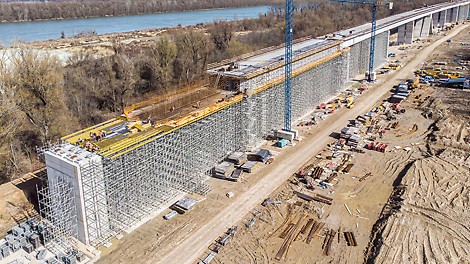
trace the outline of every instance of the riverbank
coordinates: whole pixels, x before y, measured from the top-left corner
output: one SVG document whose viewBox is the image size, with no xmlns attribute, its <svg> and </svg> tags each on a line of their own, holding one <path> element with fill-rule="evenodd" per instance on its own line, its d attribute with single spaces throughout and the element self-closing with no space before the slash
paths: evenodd
<svg viewBox="0 0 470 264">
<path fill-rule="evenodd" d="M 112 16 L 93 18 L 86 18 L 70 20 L 50 20 L 30 22 L 12 23 L 3 23 L 0 27 L 0 42 L 9 45 L 16 42 L 22 42 L 43 41 L 51 39 L 59 39 L 63 37 L 67 38 L 92 32 L 94 35 L 98 35 L 136 31 L 140 30 L 157 29 L 181 26 L 188 26 L 209 23 L 220 20 L 226 20 L 230 21 L 243 19 L 258 18 L 260 14 L 269 12 L 269 6 L 262 6 L 235 8 L 213 9 L 194 11 L 148 14 L 126 16 Z"/>
<path fill-rule="evenodd" d="M 147 1 L 137 0 L 131 1 L 117 0 L 105 1 L 80 1 L 54 2 L 43 3 L 37 2 L 19 2 L 0 3 L 0 16 L 2 19 L 0 23 L 40 21 L 48 21 L 70 19 L 81 19 L 139 15 L 197 11 L 254 7 L 266 5 L 280 4 L 282 2 L 275 0 L 250 0 L 222 1 L 216 2 L 204 0 L 190 1 L 186 1 L 153 3 Z"/>
</svg>

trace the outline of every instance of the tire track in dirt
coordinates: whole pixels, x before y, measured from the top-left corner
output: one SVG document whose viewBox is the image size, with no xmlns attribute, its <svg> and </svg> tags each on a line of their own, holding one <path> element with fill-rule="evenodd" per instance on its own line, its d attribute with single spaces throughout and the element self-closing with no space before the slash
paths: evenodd
<svg viewBox="0 0 470 264">
<path fill-rule="evenodd" d="M 420 159 L 412 159 L 410 155 L 394 158 L 388 164 L 387 168 L 388 173 L 394 173 L 397 163 L 407 159 L 410 163 L 398 174 L 402 174 L 402 179 L 398 182 L 407 187 L 405 192 L 395 199 L 389 198 L 389 202 L 403 201 L 396 211 L 375 231 L 376 239 L 371 238 L 370 249 L 366 263 L 457 263 L 458 259 L 469 259 L 468 250 L 460 249 L 470 245 L 470 228 L 466 225 L 469 221 L 468 212 L 466 215 L 464 207 L 453 207 L 454 201 L 469 191 L 466 183 L 466 177 L 468 168 L 449 165 L 446 161 L 434 156 Z"/>
</svg>

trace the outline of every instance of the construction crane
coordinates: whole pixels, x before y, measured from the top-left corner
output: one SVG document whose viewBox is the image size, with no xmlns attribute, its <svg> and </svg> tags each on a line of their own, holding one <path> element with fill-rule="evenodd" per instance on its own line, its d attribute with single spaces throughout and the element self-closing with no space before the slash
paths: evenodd
<svg viewBox="0 0 470 264">
<path fill-rule="evenodd" d="M 375 44 L 376 30 L 376 22 L 377 6 L 380 5 L 389 5 L 390 10 L 393 6 L 393 3 L 389 1 L 385 0 L 386 1 L 374 1 L 354 0 L 333 0 L 331 1 L 346 3 L 362 4 L 366 5 L 370 5 L 372 10 L 372 26 L 370 42 L 370 50 L 369 63 L 367 81 L 370 82 L 375 81 L 372 77 L 373 70 L 374 66 Z"/>
<path fill-rule="evenodd" d="M 284 91 L 285 95 L 284 112 L 284 130 L 290 132 L 292 131 L 292 101 L 292 62 L 293 30 L 293 26 L 294 4 L 294 0 L 286 0 L 286 5 L 285 18 L 286 22 L 285 45 L 285 87 Z"/>
</svg>

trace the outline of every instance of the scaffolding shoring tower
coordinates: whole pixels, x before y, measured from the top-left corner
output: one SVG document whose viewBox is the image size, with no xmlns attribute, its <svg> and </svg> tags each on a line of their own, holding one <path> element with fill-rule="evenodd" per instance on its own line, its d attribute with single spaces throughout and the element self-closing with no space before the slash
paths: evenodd
<svg viewBox="0 0 470 264">
<path fill-rule="evenodd" d="M 75 244 L 72 239 L 78 237 L 77 220 L 77 215 L 74 197 L 74 188 L 66 181 L 60 179 L 50 180 L 47 186 L 37 190 L 39 201 L 40 214 L 43 220 L 42 221 L 39 228 L 42 239 L 47 248 L 53 252 L 70 252 L 75 250 Z"/>
</svg>

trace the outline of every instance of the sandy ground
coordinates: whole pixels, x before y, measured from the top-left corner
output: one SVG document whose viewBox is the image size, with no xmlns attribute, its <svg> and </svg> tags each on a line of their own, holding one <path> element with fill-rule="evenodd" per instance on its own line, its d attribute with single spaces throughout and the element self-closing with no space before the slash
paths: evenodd
<svg viewBox="0 0 470 264">
<path fill-rule="evenodd" d="M 319 126 L 311 128 L 303 134 L 305 138 L 294 147 L 283 150 L 276 158 L 274 163 L 259 169 L 257 174 L 247 176 L 245 181 L 241 183 L 232 183 L 211 179 L 214 190 L 199 204 L 195 210 L 185 215 L 180 216 L 170 221 L 163 221 L 159 216 L 119 241 L 115 241 L 115 245 L 109 249 L 103 249 L 103 256 L 99 263 L 127 263 L 135 261 L 144 261 L 148 263 L 194 263 L 198 259 L 203 258 L 208 246 L 225 232 L 227 228 L 251 216 L 246 214 L 258 206 L 261 201 L 267 197 L 286 181 L 295 172 L 312 157 L 322 150 L 325 145 L 335 140 L 328 136 L 334 131 L 338 131 L 350 120 L 372 108 L 377 100 L 385 96 L 393 85 L 406 78 L 427 58 L 438 45 L 443 43 L 446 39 L 442 39 L 426 48 L 420 48 L 418 57 L 414 58 L 410 51 L 406 51 L 408 58 L 411 62 L 400 71 L 387 76 L 387 82 L 379 81 L 377 87 L 358 100 L 356 107 L 351 110 L 343 109 L 325 121 Z M 369 231 L 357 233 L 359 247 L 349 247 L 349 256 L 354 256 L 357 260 L 365 258 L 363 252 L 369 240 L 368 235 L 374 223 L 392 190 L 393 175 L 399 172 L 404 160 L 411 159 L 407 155 L 395 157 L 386 155 L 378 156 L 389 163 L 389 172 L 385 175 L 375 174 L 367 180 L 382 187 L 367 187 L 355 189 L 358 182 L 351 179 L 340 179 L 343 190 L 339 190 L 335 192 L 342 208 L 332 209 L 330 215 L 334 214 L 335 210 L 340 214 L 336 217 L 331 217 L 331 227 L 341 224 L 344 228 L 354 230 L 357 221 L 359 227 L 363 226 Z M 372 201 L 364 206 L 363 211 L 357 207 L 358 202 L 349 200 L 348 195 L 363 195 L 365 200 L 370 199 L 369 194 L 372 190 L 382 192 L 382 202 Z M 347 202 L 353 210 L 357 208 L 369 216 L 370 221 L 352 218 L 348 220 L 342 220 L 347 212 L 341 202 Z M 235 197 L 229 199 L 224 196 L 227 191 L 235 192 Z M 222 263 L 232 263 L 223 259 L 223 253 L 218 256 Z M 350 171 L 359 175 L 365 173 L 357 166 L 358 171 Z M 447 37 L 452 37 L 459 28 L 450 33 Z M 268 253 L 266 257 L 273 258 L 272 253 Z M 411 138 L 410 143 L 420 140 Z M 282 220 L 274 219 L 279 225 Z M 291 249 L 289 256 L 296 249 Z M 312 243 L 321 243 L 316 240 Z M 346 254 L 343 260 L 347 261 Z M 325 216 L 329 213 L 325 210 Z M 301 248 L 306 249 L 303 244 Z M 427 123 L 421 126 L 426 127 Z"/>
<path fill-rule="evenodd" d="M 415 153 L 419 158 L 407 161 L 407 165 L 400 173 L 400 186 L 395 189 L 374 229 L 370 244 L 370 254 L 368 260 L 377 263 L 469 263 L 470 255 L 470 231 L 467 225 L 470 221 L 469 206 L 469 195 L 468 178 L 470 174 L 470 139 L 469 135 L 470 129 L 470 90 L 464 90 L 429 87 L 422 93 L 431 96 L 427 103 L 418 108 L 422 119 L 426 118 L 432 122 L 425 134 L 427 145 Z M 461 43 L 468 40 L 469 31 L 465 31 L 453 39 L 457 44 L 443 47 L 430 58 L 430 62 L 445 61 L 449 62 L 448 68 L 452 70 L 459 67 L 452 63 L 453 58 L 462 56 Z M 470 56 L 470 52 L 467 47 L 464 56 Z M 463 69 L 463 73 L 468 75 L 470 71 Z"/>
<path fill-rule="evenodd" d="M 5 184 L 0 185 L 0 192 L 1 196 L 0 203 L 0 237 L 4 237 L 12 227 L 26 220 L 31 217 L 37 217 L 37 208 L 34 208 L 33 204 L 37 204 L 36 184 L 40 186 L 41 182 L 35 175 L 31 173 L 21 178 Z"/>
</svg>

